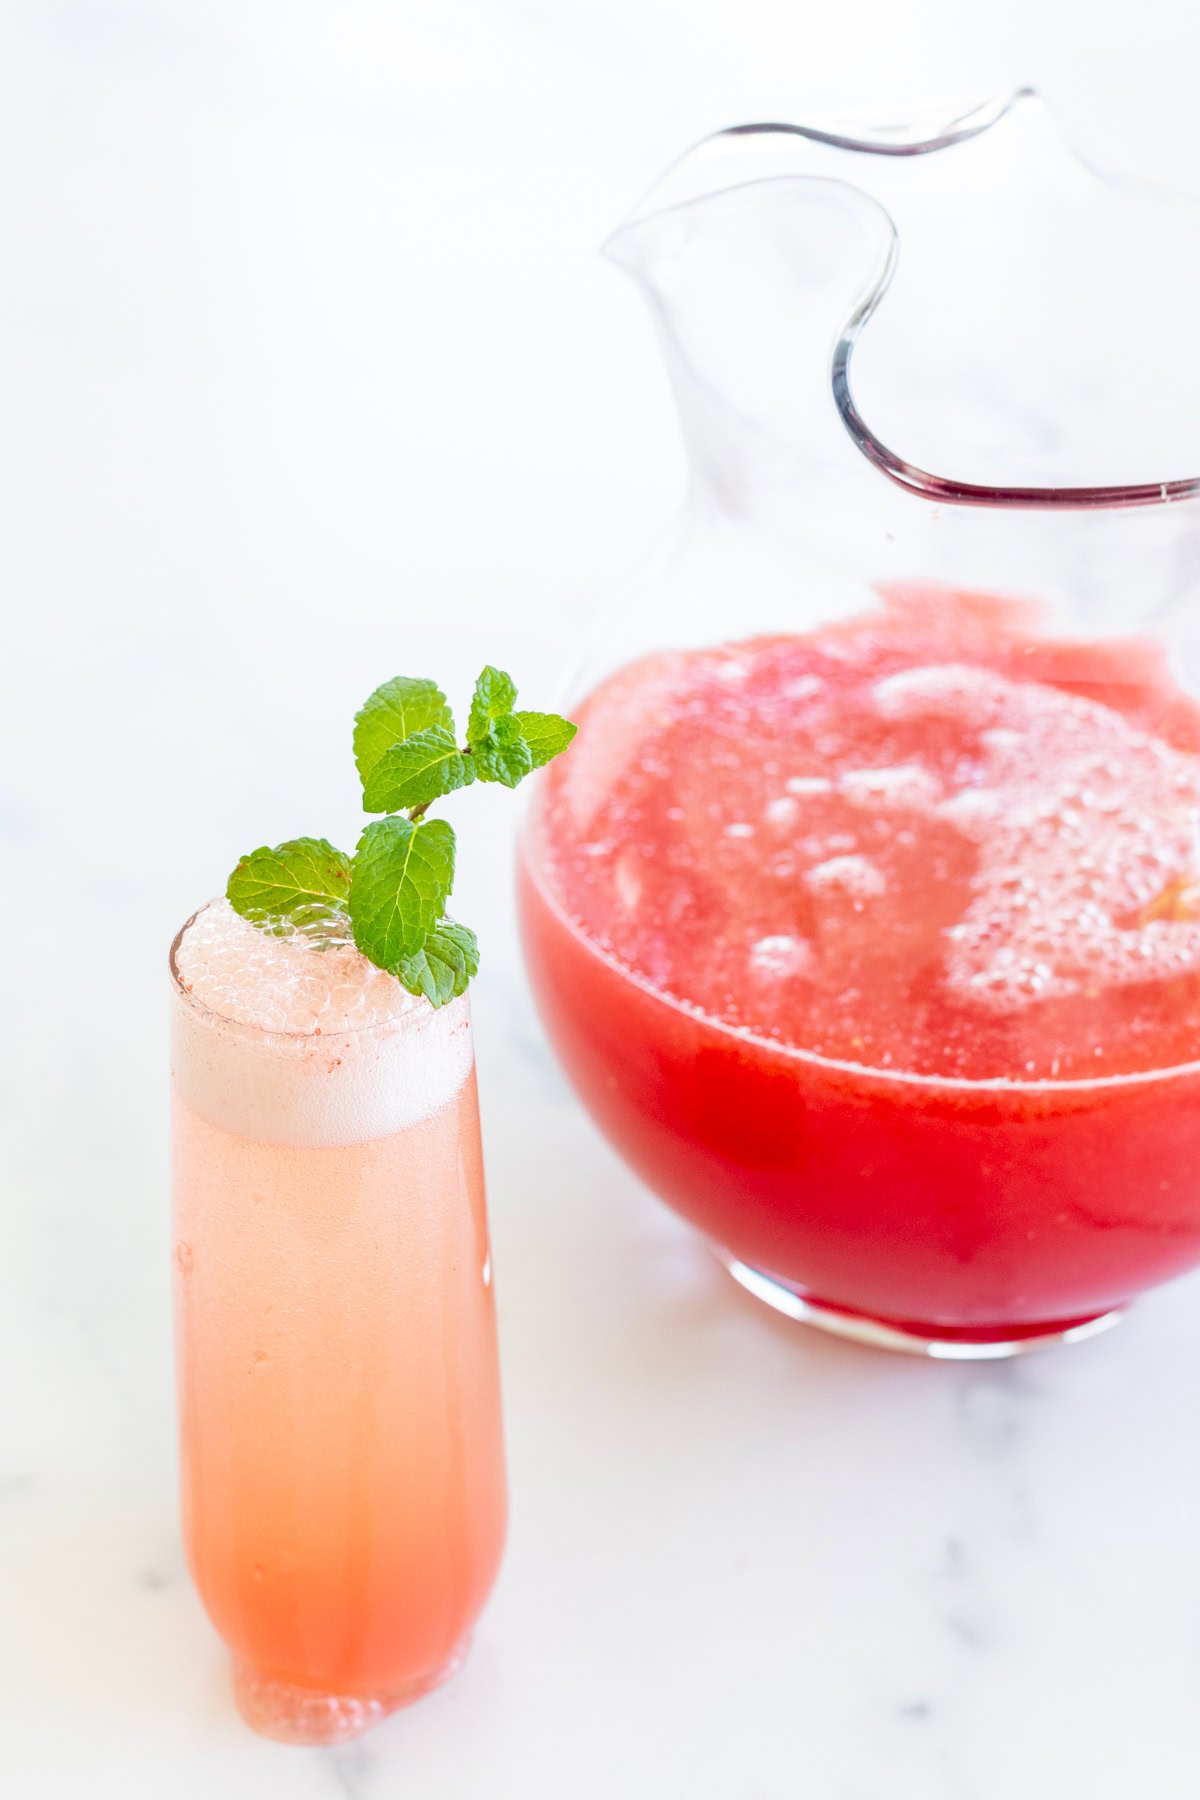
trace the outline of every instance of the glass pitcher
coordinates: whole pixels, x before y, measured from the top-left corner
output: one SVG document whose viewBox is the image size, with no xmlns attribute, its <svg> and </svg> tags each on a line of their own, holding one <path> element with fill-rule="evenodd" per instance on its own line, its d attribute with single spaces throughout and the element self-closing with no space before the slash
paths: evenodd
<svg viewBox="0 0 1200 1800">
<path fill-rule="evenodd" d="M 648 1185 L 699 1229 L 741 1284 L 786 1314 L 877 1345 L 952 1358 L 998 1357 L 1105 1329 L 1138 1292 L 1200 1263 L 1200 478 L 1200 360 L 1186 324 L 1200 288 L 1200 216 L 1191 201 L 1103 179 L 1064 147 L 1042 102 L 1026 91 L 957 117 L 847 133 L 792 126 L 739 127 L 704 142 L 667 173 L 608 247 L 649 299 L 670 371 L 692 473 L 684 520 L 581 661 L 569 696 L 580 737 L 544 778 L 524 827 L 518 880 L 526 957 L 550 1039 L 593 1116 Z"/>
</svg>

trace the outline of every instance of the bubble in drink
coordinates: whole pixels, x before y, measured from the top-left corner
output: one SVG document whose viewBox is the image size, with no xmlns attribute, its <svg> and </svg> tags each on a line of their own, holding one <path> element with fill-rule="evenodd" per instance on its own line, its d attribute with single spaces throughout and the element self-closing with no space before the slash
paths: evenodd
<svg viewBox="0 0 1200 1800">
<path fill-rule="evenodd" d="M 626 966 L 715 1017 L 854 1062 L 869 1043 L 890 1068 L 928 1074 L 1001 1079 L 1032 1060 L 1036 1071 L 1119 1073 L 1189 1058 L 1200 1037 L 1200 906 L 1177 897 L 1200 892 L 1200 719 L 1148 659 L 1133 683 L 1120 647 L 1036 638 L 1029 608 L 943 596 L 928 610 L 908 594 L 871 616 L 799 635 L 654 657 L 620 672 L 583 706 L 578 751 L 549 772 L 541 805 L 548 878 L 578 926 Z M 599 782 L 588 742 L 613 730 L 618 711 L 625 729 L 636 723 L 639 758 L 621 761 Z M 763 943 L 800 941 L 809 946 L 805 981 L 764 981 Z M 601 868 L 587 856 L 596 837 L 616 846 Z M 782 772 L 782 786 L 763 792 L 767 767 Z"/>
</svg>

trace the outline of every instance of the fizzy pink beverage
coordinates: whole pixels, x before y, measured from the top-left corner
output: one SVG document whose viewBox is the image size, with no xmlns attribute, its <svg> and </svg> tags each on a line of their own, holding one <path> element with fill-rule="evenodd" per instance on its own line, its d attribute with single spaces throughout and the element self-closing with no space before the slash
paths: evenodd
<svg viewBox="0 0 1200 1800">
<path fill-rule="evenodd" d="M 497 1569 L 505 1530 L 505 1492 L 492 1282 L 467 998 L 435 1011 L 347 946 L 258 931 L 221 899 L 198 912 L 174 945 L 172 1027 L 176 1292 L 184 1527 L 189 1566 L 210 1617 L 234 1656 L 236 1699 L 251 1725 L 294 1742 L 330 1742 L 352 1735 L 443 1679 L 460 1661 Z"/>
<path fill-rule="evenodd" d="M 1043 635 L 1035 606 L 914 585 L 889 589 L 876 611 L 814 630 L 648 656 L 611 676 L 576 710 L 581 732 L 570 758 L 548 770 L 525 832 L 520 888 L 527 956 L 549 1032 L 589 1106 L 631 1162 L 743 1275 L 827 1310 L 881 1321 L 916 1340 L 986 1343 L 1079 1328 L 1200 1258 L 1200 711 L 1171 678 L 1162 648 L 1148 639 L 1080 641 Z"/>
</svg>

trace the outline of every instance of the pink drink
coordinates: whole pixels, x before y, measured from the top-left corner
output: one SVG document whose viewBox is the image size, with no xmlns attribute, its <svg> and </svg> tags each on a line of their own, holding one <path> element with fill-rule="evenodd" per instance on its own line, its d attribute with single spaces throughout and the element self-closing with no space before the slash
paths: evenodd
<svg viewBox="0 0 1200 1800">
<path fill-rule="evenodd" d="M 1152 640 L 1066 640 L 1041 634 L 1035 609 L 985 596 L 916 588 L 890 593 L 880 611 L 810 632 L 650 656 L 615 673 L 582 704 L 573 754 L 547 771 L 530 820 L 520 884 L 527 956 L 549 1030 L 584 1098 L 635 1167 L 739 1266 L 815 1304 L 888 1322 L 917 1339 L 1000 1341 L 1077 1326 L 1200 1259 L 1200 715 Z"/>
<path fill-rule="evenodd" d="M 497 1570 L 504 1535 L 505 1493 L 491 1272 L 469 1018 L 465 997 L 436 1013 L 345 945 L 319 950 L 303 937 L 272 938 L 242 921 L 220 900 L 184 928 L 174 952 L 173 1054 L 176 1282 L 184 1531 L 191 1571 L 212 1620 L 234 1655 L 237 1701 L 250 1723 L 274 1736 L 315 1743 L 350 1736 L 435 1684 L 458 1664 Z"/>
</svg>

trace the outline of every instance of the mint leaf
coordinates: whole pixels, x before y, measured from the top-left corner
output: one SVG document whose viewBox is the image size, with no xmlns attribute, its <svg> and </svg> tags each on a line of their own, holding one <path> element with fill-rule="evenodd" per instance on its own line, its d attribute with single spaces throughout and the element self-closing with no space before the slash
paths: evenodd
<svg viewBox="0 0 1200 1800">
<path fill-rule="evenodd" d="M 433 726 L 416 732 L 387 749 L 364 779 L 363 807 L 367 812 L 386 812 L 427 805 L 434 799 L 469 784 L 475 779 L 473 762 L 458 749 L 452 731 L 444 726 Z"/>
<path fill-rule="evenodd" d="M 448 822 L 423 817 L 430 802 L 478 780 L 512 787 L 567 748 L 577 728 L 556 714 L 515 711 L 516 687 L 507 672 L 487 664 L 476 681 L 464 746 L 456 742 L 452 712 L 442 690 L 432 680 L 399 676 L 375 689 L 355 718 L 354 750 L 366 811 L 387 814 L 366 825 L 352 860 L 324 839 L 302 838 L 254 851 L 240 860 L 226 886 L 234 910 L 264 931 L 282 934 L 296 928 L 324 941 L 353 942 L 364 956 L 437 1008 L 465 991 L 479 964 L 475 935 L 443 916 L 455 875 L 456 838 Z"/>
<path fill-rule="evenodd" d="M 533 769 L 540 768 L 566 749 L 576 734 L 577 728 L 572 722 L 558 715 L 518 710 L 513 715 L 531 752 Z"/>
<path fill-rule="evenodd" d="M 472 748 L 479 778 L 484 781 L 498 782 L 513 789 L 534 767 L 532 752 L 524 737 L 516 717 L 510 714 L 497 719 L 488 735 L 475 742 Z"/>
<path fill-rule="evenodd" d="M 415 994 L 423 995 L 436 1009 L 466 991 L 468 983 L 478 971 L 479 961 L 477 939 L 469 929 L 443 919 L 429 935 L 419 951 L 398 963 L 393 972 L 405 988 Z"/>
<path fill-rule="evenodd" d="M 264 846 L 242 857 L 228 879 L 226 894 L 236 913 L 254 924 L 271 926 L 286 920 L 303 930 L 318 931 L 336 917 L 344 917 L 351 885 L 351 860 L 325 839 L 299 838 L 271 848 Z"/>
<path fill-rule="evenodd" d="M 477 679 L 468 720 L 467 741 L 471 748 L 488 737 L 495 722 L 513 712 L 516 696 L 516 688 L 509 674 L 487 664 Z"/>
<path fill-rule="evenodd" d="M 455 860 L 455 833 L 449 823 L 440 819 L 416 821 L 394 816 L 371 822 L 363 832 L 354 858 L 349 900 L 355 945 L 376 965 L 394 974 L 405 959 L 416 955 L 441 915 L 453 883 Z"/>
<path fill-rule="evenodd" d="M 353 741 L 356 764 L 364 785 L 381 757 L 393 746 L 428 728 L 441 727 L 453 733 L 454 724 L 451 710 L 444 694 L 432 680 L 399 676 L 381 685 L 369 697 L 356 716 Z"/>
</svg>

